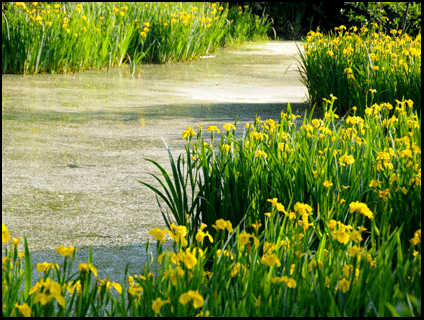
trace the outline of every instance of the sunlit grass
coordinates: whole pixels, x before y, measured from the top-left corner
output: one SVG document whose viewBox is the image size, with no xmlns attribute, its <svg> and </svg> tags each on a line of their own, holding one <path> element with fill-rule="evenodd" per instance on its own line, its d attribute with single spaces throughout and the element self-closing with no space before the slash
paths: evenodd
<svg viewBox="0 0 424 320">
<path fill-rule="evenodd" d="M 308 89 L 310 99 L 312 103 L 322 104 L 322 97 L 328 97 L 331 93 L 338 97 L 335 106 L 338 112 L 344 113 L 355 105 L 358 109 L 358 114 L 363 116 L 366 106 L 370 106 L 370 90 L 376 90 L 372 100 L 376 103 L 388 102 L 394 104 L 395 100 L 410 99 L 414 101 L 414 109 L 421 110 L 421 33 L 414 38 L 402 33 L 402 30 L 392 30 L 387 34 L 363 27 L 359 30 L 355 26 L 347 30 L 345 26 L 335 27 L 335 32 L 325 35 L 319 32 L 310 31 L 305 39 L 304 52 L 300 51 L 302 81 Z"/>
<path fill-rule="evenodd" d="M 298 131 L 296 117 L 289 111 L 281 114 L 279 121 L 255 119 L 253 123 L 243 124 L 244 134 L 239 140 L 234 137 L 237 123 L 198 129 L 197 133 L 190 127 L 181 136 L 187 140 L 186 153 L 175 162 L 170 154 L 172 176 L 162 169 L 162 190 L 151 188 L 166 202 L 176 224 L 163 211 L 168 229 L 155 228 L 149 232 L 156 240 L 160 269 L 154 275 L 149 264 L 140 275 L 130 275 L 125 271 L 127 283 L 113 283 L 106 279 L 91 280 L 97 277 L 96 263 L 89 257 L 88 263 L 80 264 L 78 274 L 69 274 L 76 251 L 73 247 L 56 249 L 65 258 L 63 266 L 48 263 L 36 264 L 41 278 L 33 287 L 30 257 L 25 239 L 25 252 L 18 252 L 17 247 L 22 238 L 11 238 L 6 226 L 2 225 L 2 242 L 10 244 L 2 261 L 2 316 L 11 316 L 245 316 L 421 316 L 421 132 L 420 123 L 410 101 L 399 101 L 389 118 L 389 104 L 372 105 L 364 118 L 352 114 L 339 120 L 332 109 L 335 100 L 334 96 L 328 100 L 327 112 L 322 119 L 304 118 Z M 173 251 L 163 251 L 162 243 L 173 239 Z M 25 291 L 18 290 L 24 282 Z"/>
<path fill-rule="evenodd" d="M 159 163 L 152 162 L 161 170 L 160 189 L 146 184 L 167 207 L 160 207 L 168 229 L 155 228 L 149 232 L 156 241 L 160 270 L 154 275 L 149 264 L 140 276 L 125 274 L 128 281 L 120 284 L 97 278 L 96 263 L 90 255 L 87 263 L 80 264 L 78 274 L 69 273 L 77 251 L 73 247 L 56 249 L 64 258 L 63 267 L 47 262 L 35 265 L 41 278 L 33 287 L 31 264 L 28 243 L 24 239 L 25 251 L 18 252 L 17 247 L 22 238 L 11 238 L 6 226 L 2 224 L 2 243 L 7 243 L 2 265 L 2 316 L 295 316 L 421 316 L 421 124 L 412 99 L 395 99 L 391 102 L 383 100 L 386 88 L 366 85 L 357 93 L 366 103 L 346 106 L 348 114 L 342 117 L 344 101 L 335 109 L 337 104 L 347 94 L 333 95 L 334 91 L 322 96 L 325 112 L 323 119 L 312 119 L 311 115 L 298 120 L 289 107 L 278 120 L 257 118 L 246 124 L 228 123 L 222 127 L 186 128 L 181 137 L 187 140 L 185 153 L 175 161 L 169 152 L 172 174 L 168 174 Z M 102 64 L 118 65 L 127 61 L 135 65 L 159 50 L 152 45 L 144 56 L 132 59 L 128 47 L 122 56 L 122 45 L 115 47 L 117 54 Z M 104 4 L 94 8 L 110 8 L 109 16 L 102 12 L 110 27 L 112 19 L 124 19 L 130 12 L 123 3 L 116 10 Z M 163 28 L 173 23 L 180 34 L 185 31 L 184 18 L 188 13 L 179 14 L 167 22 L 161 21 Z M 144 40 L 154 33 L 153 23 L 143 19 L 137 31 Z M 168 60 L 178 59 L 184 45 L 169 44 L 169 51 L 163 51 Z M 343 64 L 344 76 L 352 81 L 361 77 L 360 68 L 345 71 Z M 204 5 L 209 15 L 224 13 L 219 6 Z M 163 251 L 162 243 L 173 239 L 173 251 Z M 233 16 L 242 20 L 246 8 L 240 8 Z M 325 52 L 330 60 L 337 54 L 332 49 Z M 81 70 L 90 64 L 80 66 L 59 71 Z M 210 29 L 214 23 L 205 21 L 202 29 Z M 30 72 L 43 71 L 35 62 Z M 84 13 L 82 7 L 74 6 L 75 14 Z M 236 138 L 235 130 L 245 131 L 241 138 Z M 239 25 L 233 24 L 235 35 Z"/>
<path fill-rule="evenodd" d="M 209 225 L 221 218 L 237 224 L 245 218 L 248 224 L 261 223 L 263 231 L 265 223 L 263 208 L 269 199 L 278 198 L 288 213 L 297 202 L 308 203 L 316 213 L 316 219 L 328 221 L 332 219 L 352 223 L 352 216 L 348 215 L 349 204 L 357 201 L 367 203 L 373 212 L 383 212 L 374 216 L 376 222 L 375 231 L 382 236 L 387 235 L 390 230 L 403 226 L 404 240 L 413 236 L 413 227 L 420 222 L 421 206 L 421 140 L 420 121 L 414 112 L 412 100 L 399 102 L 394 106 L 388 103 L 375 104 L 365 109 L 365 118 L 357 116 L 353 108 L 353 113 L 341 119 L 332 111 L 337 98 L 333 95 L 326 103 L 327 110 L 323 119 L 304 118 L 300 129 L 296 130 L 296 116 L 291 113 L 282 113 L 279 121 L 255 119 L 253 123 L 242 126 L 245 132 L 242 139 L 236 139 L 234 134 L 237 124 L 226 124 L 222 129 L 212 126 L 207 129 L 199 128 L 197 135 L 190 126 L 181 136 L 188 140 L 186 156 L 176 162 L 170 157 L 172 168 L 172 180 L 160 165 L 156 164 L 162 171 L 164 181 L 159 180 L 165 189 L 163 193 L 153 189 L 166 203 L 177 223 L 188 227 L 189 233 L 195 233 L 201 221 Z M 215 146 L 216 135 L 222 132 L 219 145 Z M 366 221 L 366 228 L 370 231 L 371 225 Z M 210 142 L 205 138 L 210 135 Z M 197 187 L 197 197 L 194 191 Z"/>
<path fill-rule="evenodd" d="M 249 40 L 264 38 L 270 24 L 265 17 L 260 18 L 252 14 L 248 6 L 230 9 L 224 4 L 217 3 L 159 2 L 129 3 L 90 2 L 84 3 L 30 3 L 16 2 L 8 5 L 2 16 L 2 73 L 21 73 L 30 74 L 42 72 L 50 73 L 71 72 L 92 69 L 108 68 L 126 63 L 130 65 L 133 73 L 138 72 L 142 62 L 165 63 L 171 61 L 189 61 L 214 51 L 218 46 L 233 45 Z"/>
</svg>

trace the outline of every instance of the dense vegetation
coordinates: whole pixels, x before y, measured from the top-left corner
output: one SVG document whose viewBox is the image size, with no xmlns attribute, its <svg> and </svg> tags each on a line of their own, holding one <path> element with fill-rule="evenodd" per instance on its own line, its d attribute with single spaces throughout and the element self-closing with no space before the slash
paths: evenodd
<svg viewBox="0 0 424 320">
<path fill-rule="evenodd" d="M 334 105 L 339 113 L 345 113 L 355 106 L 359 115 L 364 116 L 366 108 L 373 103 L 379 104 L 385 102 L 395 104 L 396 100 L 409 99 L 414 100 L 414 109 L 421 110 L 421 33 L 414 37 L 393 28 L 388 34 L 378 30 L 378 24 L 373 24 L 369 29 L 364 26 L 360 30 L 356 27 L 351 27 L 348 31 L 345 25 L 335 28 L 334 32 L 324 35 L 320 32 L 310 31 L 304 40 L 304 51 L 300 51 L 302 81 L 308 89 L 311 104 L 322 105 L 322 97 L 327 97 L 332 94 L 338 97 Z"/>
<path fill-rule="evenodd" d="M 359 29 L 364 26 L 369 28 L 372 23 L 376 23 L 381 27 L 381 31 L 388 33 L 392 29 L 402 30 L 403 33 L 407 33 L 415 37 L 421 30 L 421 2 L 239 2 L 235 5 L 242 5 L 249 4 L 252 8 L 253 12 L 260 15 L 265 13 L 273 22 L 268 34 L 272 39 L 277 38 L 283 40 L 301 40 L 301 38 L 306 36 L 309 31 L 319 28 L 322 33 L 326 34 L 337 26 L 344 25 L 348 28 L 355 26 Z"/>
<path fill-rule="evenodd" d="M 219 46 L 236 45 L 246 41 L 264 38 L 270 24 L 266 18 L 253 15 L 248 5 L 229 8 L 218 3 L 158 2 L 131 3 L 127 2 L 117 3 L 102 2 L 74 3 L 33 3 L 16 2 L 7 6 L 2 13 L 2 73 L 19 73 L 32 74 L 42 72 L 49 73 L 70 72 L 119 66 L 125 63 L 131 64 L 133 74 L 138 71 L 142 62 L 165 63 L 169 61 L 188 61 L 212 52 Z"/>
<path fill-rule="evenodd" d="M 2 242 L 8 244 L 2 263 L 2 316 L 11 316 L 353 316 L 421 316 L 421 95 L 421 35 L 407 36 L 404 26 L 384 31 L 378 24 L 356 27 L 337 26 L 335 34 L 310 31 L 305 40 L 305 53 L 301 54 L 302 76 L 314 102 L 322 103 L 324 115 L 320 120 L 305 115 L 302 121 L 288 109 L 278 120 L 257 118 L 243 125 L 227 123 L 222 128 L 198 126 L 197 133 L 190 126 L 181 135 L 186 141 L 185 152 L 175 161 L 169 151 L 172 175 L 159 164 L 151 161 L 160 169 L 159 188 L 142 182 L 158 196 L 167 229 L 155 228 L 149 232 L 156 241 L 160 270 L 154 274 L 149 264 L 140 275 L 126 275 L 128 283 L 112 283 L 107 279 L 90 280 L 98 274 L 90 253 L 87 263 L 80 264 L 78 274 L 70 275 L 70 267 L 78 250 L 61 246 L 56 251 L 65 258 L 62 266 L 47 262 L 36 265 L 41 278 L 32 288 L 31 258 L 25 238 L 25 251 L 18 252 L 17 247 L 22 238 L 11 238 L 6 226 L 2 224 Z M 198 5 L 196 11 L 161 15 L 150 6 L 140 5 L 140 14 L 146 10 L 151 14 L 136 22 L 126 5 L 74 5 L 72 20 L 64 21 L 64 7 L 57 8 L 61 20 L 56 26 L 59 33 L 76 41 L 93 20 L 82 13 L 95 12 L 108 23 L 103 26 L 98 20 L 100 32 L 109 30 L 113 35 L 104 45 L 111 54 L 97 66 L 114 65 L 128 61 L 135 69 L 140 61 L 154 57 L 167 44 L 157 38 L 169 31 L 168 27 L 179 35 L 198 36 L 206 45 L 196 44 L 210 51 L 224 39 L 237 42 L 237 27 L 251 25 L 242 17 L 252 17 L 248 7 L 234 11 L 234 21 L 228 20 L 232 11 L 218 5 Z M 168 60 L 189 60 L 200 54 L 186 39 L 171 45 L 163 53 Z M 58 71 L 82 70 L 97 61 L 88 56 L 80 66 L 72 54 L 64 56 L 74 67 L 65 68 L 57 61 Z M 248 39 L 263 35 L 268 23 L 255 17 L 258 25 L 241 33 Z M 21 4 L 15 6 L 16 16 L 28 14 L 44 30 L 48 21 L 27 12 Z M 215 43 L 208 30 L 215 27 L 229 26 L 228 33 Z M 36 63 L 23 63 L 24 71 L 29 73 L 56 69 Z M 42 61 L 44 32 L 39 32 L 41 43 L 34 53 Z M 173 241 L 173 250 L 165 252 L 162 246 L 165 241 Z M 149 50 L 136 51 L 150 38 Z M 131 27 L 123 28 L 122 19 L 129 19 Z M 234 131 L 242 129 L 244 135 L 237 139 Z M 132 27 L 135 36 L 125 36 Z M 95 30 L 87 39 L 97 39 Z M 130 56 L 136 52 L 143 52 L 142 56 Z M 81 50 L 91 50 L 82 43 Z M 24 282 L 25 291 L 18 290 Z"/>
<path fill-rule="evenodd" d="M 98 272 L 91 258 L 79 266 L 80 273 L 70 276 L 69 265 L 74 259 L 76 251 L 73 247 L 56 249 L 65 259 L 62 266 L 47 262 L 37 265 L 37 271 L 45 275 L 31 289 L 30 253 L 25 239 L 25 251 L 18 253 L 17 246 L 22 238 L 12 238 L 11 243 L 14 247 L 6 250 L 2 271 L 3 288 L 2 293 L 3 316 L 67 316 L 72 315 L 159 316 L 379 316 L 396 315 L 421 316 L 421 128 L 412 101 L 398 101 L 390 118 L 391 105 L 387 103 L 371 105 L 364 119 L 354 114 L 337 123 L 338 116 L 332 110 L 336 96 L 326 101 L 326 113 L 323 119 L 304 118 L 301 128 L 296 130 L 296 116 L 290 112 L 282 113 L 278 123 L 271 119 L 245 124 L 243 138 L 235 139 L 236 124 L 225 124 L 223 130 L 211 125 L 206 131 L 200 126 L 197 133 L 190 127 L 181 134 L 187 140 L 186 156 L 181 155 L 176 163 L 171 156 L 172 177 L 159 165 L 164 178 L 157 178 L 164 189 L 151 188 L 168 206 L 162 210 L 169 229 L 155 228 L 149 232 L 157 239 L 159 270 L 155 276 L 147 265 L 142 275 L 128 275 L 128 283 L 112 283 L 107 279 L 91 282 Z M 161 243 L 173 239 L 173 251 L 163 252 Z M 2 242 L 10 242 L 10 237 L 7 227 L 2 225 Z M 214 142 L 222 130 L 220 142 L 216 149 Z M 25 277 L 25 292 L 18 291 Z"/>
</svg>

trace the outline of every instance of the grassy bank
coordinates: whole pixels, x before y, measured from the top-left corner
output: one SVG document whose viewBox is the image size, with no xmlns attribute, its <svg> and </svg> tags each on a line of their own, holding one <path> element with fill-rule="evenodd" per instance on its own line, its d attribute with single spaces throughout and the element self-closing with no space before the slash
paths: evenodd
<svg viewBox="0 0 424 320">
<path fill-rule="evenodd" d="M 188 61 L 212 52 L 219 46 L 236 45 L 248 40 L 255 40 L 264 38 L 270 24 L 265 17 L 261 18 L 252 14 L 248 6 L 230 8 L 221 3 L 155 2 L 132 3 L 128 2 L 116 3 L 103 2 L 71 3 L 33 3 L 29 5 L 21 2 L 8 4 L 2 15 L 2 73 L 20 73 L 31 74 L 43 72 L 48 73 L 70 72 L 119 66 L 125 63 L 130 64 L 133 73 L 137 72 L 142 62 L 165 63 L 169 61 Z"/>
<path fill-rule="evenodd" d="M 304 52 L 300 52 L 302 81 L 308 89 L 310 99 L 312 103 L 322 104 L 321 98 L 333 94 L 339 98 L 334 105 L 338 112 L 345 113 L 356 106 L 358 115 L 364 116 L 366 107 L 371 105 L 371 101 L 378 104 L 385 102 L 395 104 L 395 100 L 410 99 L 414 101 L 414 109 L 421 110 L 421 34 L 415 37 L 411 37 L 399 30 L 392 30 L 387 35 L 383 32 L 376 32 L 376 24 L 373 29 L 352 27 L 347 31 L 345 26 L 336 27 L 334 33 L 324 35 L 318 31 L 310 31 L 305 39 Z M 375 91 L 371 99 L 370 91 Z"/>
<path fill-rule="evenodd" d="M 337 116 L 332 110 L 336 99 L 333 95 L 325 102 L 327 111 L 323 119 L 304 118 L 299 131 L 295 128 L 296 116 L 290 112 L 282 113 L 279 121 L 255 119 L 253 123 L 243 124 L 244 136 L 236 140 L 234 133 L 238 124 L 227 124 L 222 127 L 198 128 L 197 133 L 190 127 L 181 134 L 187 140 L 186 153 L 175 162 L 171 156 L 172 177 L 164 171 L 160 179 L 164 188 L 155 192 L 168 203 L 169 210 L 163 212 L 169 228 L 163 230 L 156 228 L 150 232 L 156 240 L 161 268 L 156 278 L 147 267 L 142 275 L 128 275 L 128 283 L 111 283 L 107 278 L 90 285 L 92 277 L 97 277 L 96 263 L 90 257 L 86 264 L 80 264 L 78 273 L 72 276 L 68 270 L 76 251 L 72 248 L 58 248 L 57 253 L 65 257 L 63 266 L 47 263 L 36 265 L 42 279 L 31 289 L 30 253 L 25 242 L 25 252 L 18 252 L 16 246 L 21 239 L 11 239 L 6 226 L 2 227 L 2 243 L 8 243 L 7 257 L 2 260 L 2 316 L 70 316 L 102 315 L 121 316 L 325 316 L 421 316 L 421 132 L 420 123 L 410 101 L 400 101 L 393 107 L 394 117 L 390 117 L 388 103 L 370 106 L 364 119 L 353 114 L 336 123 Z M 162 252 L 162 242 L 174 239 L 174 252 Z M 23 280 L 26 291 L 18 292 Z M 171 222 L 168 213 L 177 221 L 176 225 Z M 25 271 L 21 266 L 25 259 Z"/>
</svg>

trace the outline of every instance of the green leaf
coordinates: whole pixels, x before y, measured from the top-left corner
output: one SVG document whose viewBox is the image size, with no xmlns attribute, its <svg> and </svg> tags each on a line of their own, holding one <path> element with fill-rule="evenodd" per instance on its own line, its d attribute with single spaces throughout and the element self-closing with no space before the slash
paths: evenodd
<svg viewBox="0 0 424 320">
<path fill-rule="evenodd" d="M 26 236 L 24 237 L 25 255 L 25 284 L 24 301 L 28 301 L 30 289 L 32 288 L 32 269 L 30 255 L 29 249 L 27 241 Z"/>
</svg>

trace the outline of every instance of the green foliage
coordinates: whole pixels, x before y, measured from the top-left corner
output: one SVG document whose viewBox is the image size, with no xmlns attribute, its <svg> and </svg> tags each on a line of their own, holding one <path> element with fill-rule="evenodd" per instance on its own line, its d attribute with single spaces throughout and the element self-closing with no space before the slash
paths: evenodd
<svg viewBox="0 0 424 320">
<path fill-rule="evenodd" d="M 81 263 L 77 274 L 69 274 L 76 252 L 74 247 L 56 249 L 64 258 L 63 266 L 48 262 L 37 264 L 37 271 L 44 274 L 31 289 L 32 268 L 26 239 L 24 252 L 18 252 L 17 247 L 21 239 L 11 238 L 12 249 L 7 248 L 2 263 L 2 316 L 341 316 L 421 316 L 421 130 L 417 115 L 406 101 L 399 102 L 390 118 L 388 104 L 374 104 L 366 110 L 366 117 L 348 116 L 339 123 L 333 109 L 335 97 L 327 102 L 327 112 L 322 120 L 304 116 L 300 129 L 296 131 L 296 117 L 290 111 L 281 114 L 280 121 L 255 119 L 254 124 L 245 124 L 245 133 L 241 139 L 235 139 L 236 124 L 225 124 L 218 147 L 214 147 L 215 134 L 222 133 L 216 126 L 209 127 L 210 143 L 205 142 L 207 134 L 200 127 L 197 135 L 190 126 L 181 136 L 187 140 L 185 161 L 181 155 L 175 163 L 170 153 L 172 177 L 156 162 L 165 182 L 157 178 L 164 191 L 149 186 L 167 205 L 175 220 L 163 214 L 169 229 L 155 228 L 148 233 L 155 237 L 160 267 L 156 274 L 150 272 L 153 261 L 145 267 L 141 275 L 131 275 L 125 270 L 126 283 L 113 283 L 107 279 L 97 279 L 97 269 L 90 253 L 87 263 Z M 10 237 L 7 227 L 2 225 L 2 243 L 9 243 Z M 163 242 L 173 239 L 172 250 L 163 252 Z M 18 291 L 25 280 L 25 293 Z"/>
<path fill-rule="evenodd" d="M 372 25 L 370 30 L 364 26 L 359 30 L 355 27 L 351 27 L 348 31 L 345 26 L 335 27 L 335 34 L 324 35 L 318 31 L 316 32 L 310 31 L 304 42 L 304 51 L 299 50 L 301 62 L 300 72 L 302 77 L 302 81 L 308 89 L 310 102 L 314 104 L 322 105 L 322 97 L 328 97 L 331 93 L 339 98 L 335 103 L 338 112 L 345 113 L 355 106 L 359 115 L 364 116 L 365 107 L 373 102 L 378 103 L 387 102 L 393 104 L 403 99 L 410 99 L 414 101 L 414 108 L 417 110 L 421 109 L 421 34 L 413 38 L 394 29 L 389 34 L 377 33 L 377 25 Z"/>
<path fill-rule="evenodd" d="M 6 251 L 6 256 L 3 260 L 2 316 L 223 316 L 421 316 L 421 230 L 416 231 L 406 252 L 401 248 L 401 228 L 389 233 L 383 241 L 373 232 L 369 241 L 350 237 L 343 241 L 343 234 L 347 232 L 353 233 L 351 226 L 338 222 L 323 226 L 314 222 L 307 229 L 299 222 L 306 220 L 296 208 L 296 218 L 281 214 L 278 202 L 274 199 L 263 209 L 270 210 L 265 221 L 265 228 L 262 233 L 254 226 L 255 231 L 249 234 L 239 226 L 233 230 L 229 221 L 218 220 L 213 227 L 217 231 L 213 239 L 209 240 L 213 245 L 205 249 L 202 234 L 212 230 L 203 225 L 196 238 L 196 242 L 189 245 L 184 245 L 183 226 L 174 227 L 170 230 L 151 230 L 157 240 L 158 260 L 161 268 L 156 275 L 150 272 L 151 262 L 140 275 L 129 275 L 126 268 L 125 273 L 128 283 L 112 283 L 106 278 L 90 282 L 91 277 L 97 277 L 97 271 L 90 256 L 87 263 L 80 264 L 78 273 L 66 279 L 60 275 L 66 274 L 75 257 L 76 251 L 73 247 L 56 249 L 64 258 L 63 268 L 46 262 L 37 265 L 37 271 L 44 274 L 31 290 L 28 299 L 23 299 L 17 290 L 23 278 L 16 275 L 27 272 L 28 264 L 22 271 L 22 253 L 17 252 L 17 240 L 12 240 L 15 249 Z M 173 250 L 163 252 L 162 242 L 166 240 L 165 233 L 174 239 Z M 312 245 L 317 237 L 320 241 L 317 248 Z M 8 234 L 7 228 L 3 225 L 3 236 Z M 207 265 L 212 256 L 213 265 Z M 360 225 L 359 234 L 364 231 Z"/>
<path fill-rule="evenodd" d="M 270 24 L 265 18 L 252 15 L 250 8 L 229 8 L 218 3 L 196 3 L 178 2 L 164 3 L 160 2 L 130 3 L 89 2 L 80 4 L 67 2 L 54 4 L 34 2 L 30 4 L 14 3 L 7 6 L 2 15 L 2 73 L 19 73 L 32 74 L 42 72 L 48 73 L 71 72 L 93 69 L 108 68 L 128 63 L 133 73 L 140 71 L 140 64 L 144 62 L 165 63 L 169 61 L 189 61 L 214 51 L 218 46 L 238 44 L 248 40 L 255 40 L 264 38 Z"/>
<path fill-rule="evenodd" d="M 77 249 L 60 247 L 56 251 L 65 258 L 62 266 L 45 262 L 36 266 L 41 279 L 32 287 L 32 268 L 28 244 L 25 238 L 25 251 L 19 253 L 17 247 L 22 238 L 11 238 L 6 226 L 2 224 L 2 243 L 8 243 L 2 262 L 2 316 L 262 316 L 421 316 L 421 126 L 412 100 L 398 99 L 395 106 L 377 99 L 379 92 L 365 86 L 365 104 L 345 111 L 353 113 L 339 120 L 335 111 L 336 103 L 343 98 L 330 95 L 324 101 L 325 113 L 323 119 L 312 119 L 312 113 L 298 123 L 289 106 L 287 113 L 282 112 L 278 122 L 271 119 L 264 121 L 257 117 L 252 124 L 245 124 L 243 137 L 236 138 L 237 123 L 224 125 L 223 133 L 214 125 L 204 131 L 200 125 L 197 134 L 190 127 L 182 133 L 182 138 L 187 139 L 186 152 L 175 161 L 169 151 L 172 174 L 168 174 L 160 164 L 150 160 L 160 171 L 162 179 L 154 175 L 162 190 L 142 182 L 167 204 L 161 210 L 168 229 L 154 229 L 149 232 L 156 240 L 160 269 L 156 275 L 150 272 L 152 264 L 146 266 L 141 275 L 124 274 L 129 281 L 121 284 L 98 278 L 91 251 L 87 263 L 80 264 L 76 274 L 70 273 Z M 125 48 L 133 39 L 123 35 L 122 46 L 115 47 L 117 56 L 123 62 Z M 352 68 L 341 71 L 360 79 L 359 67 L 341 65 L 336 68 Z M 162 243 L 173 239 L 173 250 L 163 252 Z M 408 61 L 408 70 L 414 69 L 413 60 Z M 24 280 L 24 292 L 19 291 Z"/>
<path fill-rule="evenodd" d="M 311 5 L 310 3 L 302 2 L 275 2 L 270 5 L 270 15 L 274 21 L 273 27 L 276 29 L 276 33 L 284 40 L 299 40 L 303 34 L 304 36 L 311 28 L 314 17 L 314 13 L 311 18 L 307 16 L 307 10 Z"/>
<path fill-rule="evenodd" d="M 158 179 L 167 195 L 150 186 L 169 206 L 178 224 L 186 226 L 189 239 L 193 239 L 202 224 L 210 225 L 219 219 L 228 220 L 234 225 L 242 224 L 248 231 L 251 224 L 265 225 L 264 207 L 269 199 L 278 198 L 284 205 L 282 212 L 289 215 L 297 203 L 308 203 L 317 213 L 316 221 L 338 220 L 353 225 L 360 223 L 348 213 L 353 203 L 359 202 L 369 204 L 375 214 L 375 232 L 384 237 L 390 228 L 404 228 L 404 247 L 413 233 L 413 226 L 419 224 L 421 214 L 420 175 L 420 127 L 417 116 L 412 111 L 412 101 L 399 102 L 394 109 L 389 103 L 373 104 L 365 109 L 365 119 L 358 116 L 347 116 L 344 122 L 333 124 L 334 104 L 337 98 L 333 96 L 331 101 L 326 98 L 328 111 L 323 120 L 304 118 L 302 127 L 296 131 L 295 115 L 282 113 L 278 123 L 271 119 L 263 122 L 258 117 L 252 125 L 247 124 L 243 139 L 237 140 L 234 135 L 235 125 L 226 124 L 216 155 L 214 144 L 214 133 L 221 131 L 214 126 L 207 128 L 211 135 L 211 143 L 205 142 L 204 133 L 200 128 L 197 136 L 190 127 L 182 134 L 189 140 L 186 148 L 188 163 L 187 172 L 193 172 L 185 177 L 170 157 L 174 178 L 174 184 L 164 169 L 160 167 L 169 189 Z M 185 187 L 189 178 L 191 197 L 181 196 L 180 185 Z M 176 211 L 174 203 L 182 203 L 182 198 L 191 199 L 192 205 L 186 204 Z M 371 229 L 372 224 L 362 221 L 367 229 Z M 212 237 L 216 231 L 210 230 Z"/>
<path fill-rule="evenodd" d="M 165 193 L 162 192 L 153 186 L 141 181 L 138 181 L 156 193 L 156 196 L 164 200 L 173 217 L 170 217 L 168 213 L 164 212 L 158 199 L 158 204 L 161 209 L 162 215 L 168 228 L 171 229 L 171 224 L 175 222 L 179 225 L 188 226 L 190 235 L 194 232 L 188 224 L 188 217 L 191 217 L 195 226 L 199 223 L 199 207 L 199 199 L 195 197 L 195 190 L 198 174 L 196 170 L 192 170 L 193 164 L 191 163 L 190 150 L 187 148 L 187 166 L 185 166 L 185 159 L 180 155 L 176 164 L 168 148 L 169 157 L 171 165 L 173 180 L 162 166 L 153 160 L 147 160 L 154 164 L 160 171 L 165 180 L 165 183 L 161 181 L 158 177 L 152 174 L 151 175 L 159 182 Z M 191 236 L 190 240 L 193 240 Z"/>
<path fill-rule="evenodd" d="M 407 32 L 411 34 L 416 34 L 416 31 L 421 30 L 421 3 L 417 2 L 345 2 L 351 6 L 348 13 L 346 9 L 342 9 L 341 13 L 345 15 L 349 18 L 349 21 L 360 22 L 362 26 L 366 26 L 370 27 L 371 24 L 376 23 L 379 31 L 384 31 L 389 32 L 391 29 L 402 30 L 402 33 Z M 359 13 L 364 11 L 364 14 Z"/>
</svg>

